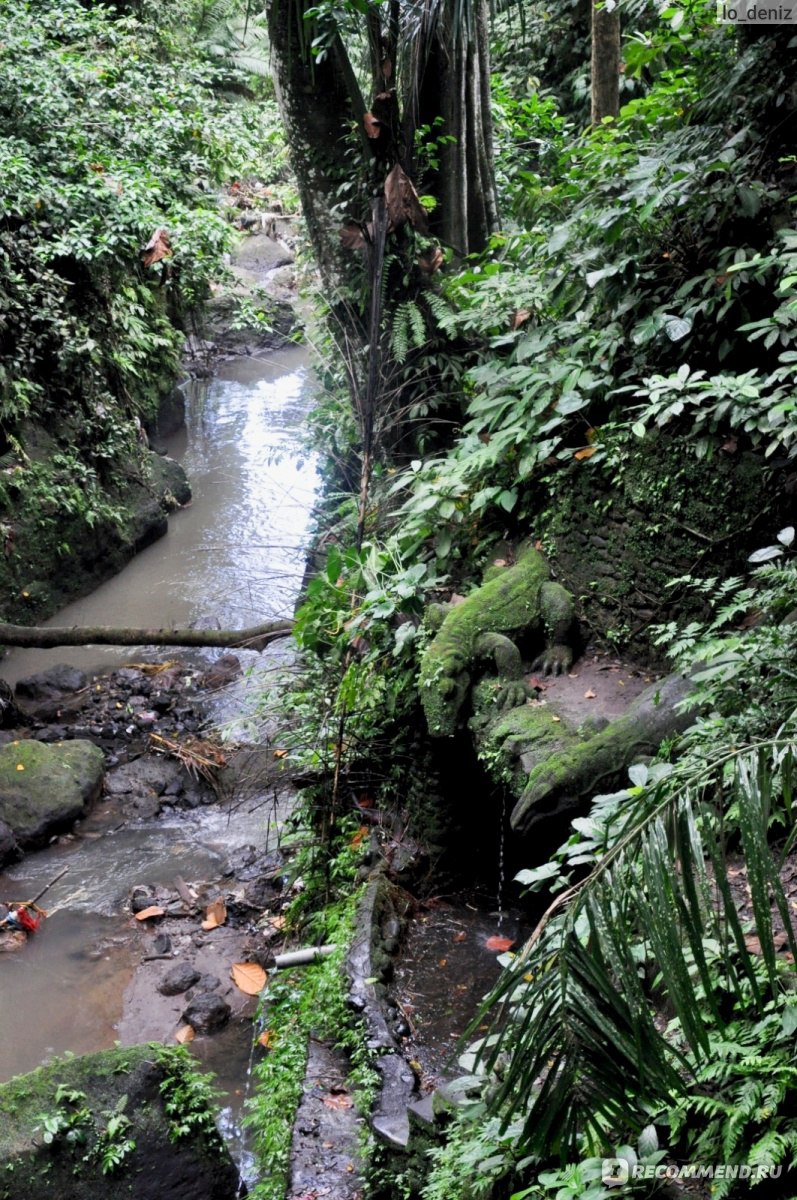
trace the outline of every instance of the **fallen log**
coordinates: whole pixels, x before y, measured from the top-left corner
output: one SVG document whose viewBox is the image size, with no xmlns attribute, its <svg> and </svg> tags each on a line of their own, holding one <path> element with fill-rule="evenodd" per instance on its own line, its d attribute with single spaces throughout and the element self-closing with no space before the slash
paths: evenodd
<svg viewBox="0 0 797 1200">
<path fill-rule="evenodd" d="M 293 628 L 293 620 L 285 619 L 267 622 L 244 630 L 168 629 L 147 629 L 123 627 L 37 627 L 0 623 L 0 645 L 43 649 L 62 646 L 104 645 L 136 646 L 143 645 L 160 646 L 258 648 L 275 639 L 289 636 Z"/>
</svg>

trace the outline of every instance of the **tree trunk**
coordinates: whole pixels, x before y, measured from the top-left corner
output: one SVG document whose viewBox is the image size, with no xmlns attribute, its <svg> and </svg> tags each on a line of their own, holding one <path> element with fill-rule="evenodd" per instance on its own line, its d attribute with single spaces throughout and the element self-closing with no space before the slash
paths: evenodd
<svg viewBox="0 0 797 1200">
<path fill-rule="evenodd" d="M 122 645 L 237 647 L 258 648 L 270 641 L 290 635 L 293 627 L 292 620 L 270 621 L 241 631 L 209 630 L 176 630 L 99 627 L 75 627 L 69 628 L 22 626 L 0 623 L 0 645 L 35 648 L 49 648 L 61 646 L 102 645 Z"/>
<path fill-rule="evenodd" d="M 455 139 L 442 145 L 436 232 L 442 241 L 462 256 L 483 251 L 491 234 L 499 228 L 497 199 L 495 191 L 492 136 L 488 23 L 486 0 L 477 0 L 471 25 L 455 29 L 449 0 L 428 74 L 436 76 L 436 87 L 426 89 L 420 122 L 432 125 L 437 114 L 444 119 L 442 133 Z"/>
<path fill-rule="evenodd" d="M 620 11 L 616 0 L 592 0 L 591 107 L 591 120 L 593 125 L 598 125 L 606 117 L 617 117 L 619 110 L 620 39 Z"/>
<path fill-rule="evenodd" d="M 351 264 L 353 255 L 340 247 L 340 217 L 330 215 L 338 188 L 352 173 L 346 162 L 345 147 L 354 121 L 364 138 L 362 119 L 365 107 L 344 49 L 338 37 L 321 62 L 313 60 L 308 43 L 312 36 L 312 24 L 304 19 L 305 10 L 311 6 L 306 0 L 273 0 L 267 11 L 274 83 L 302 206 L 302 211 L 325 287 L 337 291 Z"/>
</svg>

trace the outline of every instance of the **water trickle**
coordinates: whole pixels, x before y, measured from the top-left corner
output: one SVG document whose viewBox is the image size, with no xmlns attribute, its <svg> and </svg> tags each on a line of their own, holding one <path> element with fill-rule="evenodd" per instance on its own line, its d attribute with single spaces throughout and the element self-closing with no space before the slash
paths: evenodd
<svg viewBox="0 0 797 1200">
<path fill-rule="evenodd" d="M 497 888 L 497 924 L 500 931 L 504 917 L 503 903 L 505 888 L 505 841 L 506 809 L 506 797 L 502 793 L 499 835 L 498 877 Z"/>
<path fill-rule="evenodd" d="M 252 1090 L 255 1050 L 265 1029 L 265 1017 L 259 1009 L 258 1014 L 252 1023 L 252 1035 L 248 1063 L 245 1078 L 240 1114 L 236 1128 L 238 1150 L 236 1158 L 240 1179 L 238 1194 L 238 1200 L 247 1195 L 249 1187 L 257 1182 L 259 1177 L 255 1155 L 249 1144 L 249 1126 L 245 1123 Z"/>
</svg>

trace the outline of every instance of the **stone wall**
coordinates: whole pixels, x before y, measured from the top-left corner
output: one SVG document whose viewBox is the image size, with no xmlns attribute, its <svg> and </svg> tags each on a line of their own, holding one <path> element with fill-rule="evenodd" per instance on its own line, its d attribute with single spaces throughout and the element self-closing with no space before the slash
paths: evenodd
<svg viewBox="0 0 797 1200">
<path fill-rule="evenodd" d="M 573 463 L 544 522 L 545 543 L 559 580 L 573 592 L 585 634 L 657 661 L 661 656 L 651 645 L 650 624 L 702 613 L 702 607 L 684 586 L 668 587 L 669 582 L 690 573 L 700 577 L 746 573 L 750 550 L 771 543 L 775 533 L 787 520 L 792 501 L 783 489 L 782 471 L 772 470 L 764 460 L 752 454 L 726 454 L 720 451 L 710 461 L 696 459 L 693 443 L 658 435 L 622 447 L 625 463 L 609 448 L 603 461 Z"/>
</svg>

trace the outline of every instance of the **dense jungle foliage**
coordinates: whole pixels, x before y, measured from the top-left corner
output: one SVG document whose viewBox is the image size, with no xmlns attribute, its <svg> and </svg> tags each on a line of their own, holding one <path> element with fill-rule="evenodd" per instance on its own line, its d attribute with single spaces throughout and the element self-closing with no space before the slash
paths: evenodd
<svg viewBox="0 0 797 1200">
<path fill-rule="evenodd" d="M 12 552 L 20 521 L 28 517 L 35 527 L 54 530 L 75 516 L 88 525 L 119 518 L 120 487 L 126 473 L 139 470 L 142 425 L 155 419 L 160 400 L 172 392 L 191 316 L 221 274 L 233 230 L 218 206 L 223 184 L 274 167 L 275 111 L 265 99 L 258 107 L 239 102 L 242 88 L 251 95 L 252 76 L 237 65 L 231 6 L 182 4 L 92 5 L 11 1 L 3 6 L 0 68 L 0 514 L 7 557 Z"/>
<path fill-rule="evenodd" d="M 496 188 L 503 222 L 480 253 L 464 257 L 434 233 L 448 129 L 441 119 L 412 130 L 414 181 L 431 226 L 386 230 L 383 259 L 354 249 L 339 294 L 315 295 L 318 395 L 310 437 L 325 459 L 326 495 L 316 539 L 316 569 L 295 623 L 306 666 L 303 682 L 281 698 L 291 725 L 289 760 L 311 778 L 294 870 L 305 881 L 290 920 L 319 941 L 341 926 L 340 910 L 318 908 L 355 888 L 360 849 L 352 799 L 399 811 L 415 836 L 445 848 L 446 787 L 419 715 L 417 676 L 427 603 L 470 589 L 500 548 L 530 537 L 564 570 L 567 530 L 578 524 L 594 537 L 621 510 L 651 547 L 684 546 L 677 572 L 639 558 L 627 565 L 655 615 L 639 619 L 624 592 L 611 625 L 591 617 L 589 587 L 576 595 L 587 636 L 692 673 L 694 725 L 650 763 L 635 764 L 623 789 L 596 797 L 550 862 L 529 861 L 517 884 L 553 901 L 528 945 L 513 955 L 477 1023 L 489 1031 L 463 1055 L 462 1103 L 423 1180 L 394 1175 L 389 1195 L 427 1198 L 603 1197 L 602 1160 L 784 1167 L 781 1180 L 717 1179 L 711 1195 L 791 1195 L 787 1171 L 797 1159 L 797 1091 L 793 900 L 796 584 L 793 525 L 797 287 L 795 42 L 786 26 L 739 29 L 716 24 L 711 6 L 622 3 L 621 109 L 617 118 L 589 127 L 589 13 L 578 3 L 553 11 L 531 0 L 493 17 L 492 105 Z M 254 6 L 142 1 L 106 5 L 6 0 L 0 54 L 0 499 L 6 555 L 22 510 L 55 528 L 77 507 L 88 522 L 114 515 L 119 465 L 136 463 L 140 431 L 173 381 L 191 317 L 220 277 L 232 229 L 219 210 L 219 189 L 246 175 L 271 182 L 279 169 L 274 102 L 234 35 Z M 280 1062 L 296 1076 L 316 995 L 339 1015 L 343 1002 L 327 969 L 312 985 L 276 996 L 297 1033 L 265 1071 L 253 1118 L 264 1164 L 281 1180 L 287 1153 L 285 1110 L 297 1089 L 275 1086 Z M 328 208 L 335 227 L 366 229 L 376 178 L 352 123 Z M 324 4 L 313 9 L 319 70 L 340 36 L 362 81 L 373 5 Z M 698 498 L 713 519 L 695 533 L 691 514 Z M 413 58 L 413 21 L 403 21 L 405 61 Z M 651 1194 L 654 1183 L 629 1181 L 618 1193 Z"/>
<path fill-rule="evenodd" d="M 446 248 L 446 267 L 421 289 L 408 266 L 417 249 L 398 238 L 389 250 L 405 266 L 403 286 L 388 289 L 380 345 L 384 405 L 365 520 L 355 501 L 359 447 L 371 434 L 349 342 L 344 375 L 327 366 L 327 395 L 315 413 L 316 439 L 342 492 L 327 521 L 328 556 L 297 616 L 297 634 L 319 674 L 294 700 L 300 718 L 295 755 L 331 780 L 315 792 L 327 836 L 350 793 L 370 791 L 388 805 L 397 795 L 418 829 L 434 825 L 427 756 L 405 730 L 418 728 L 416 676 L 426 602 L 468 587 L 505 538 L 534 537 L 559 561 L 561 514 L 591 496 L 575 517 L 598 535 L 626 488 L 642 495 L 655 516 L 635 515 L 650 542 L 683 539 L 695 489 L 710 497 L 729 461 L 754 470 L 766 500 L 754 510 L 740 490 L 691 556 L 691 569 L 653 599 L 660 619 L 674 588 L 686 617 L 640 631 L 623 620 L 590 632 L 654 657 L 667 646 L 676 666 L 693 673 L 695 725 L 652 764 L 635 766 L 624 790 L 597 798 L 551 863 L 532 863 L 517 882 L 550 893 L 554 903 L 521 953 L 505 955 L 505 974 L 479 1018 L 491 1030 L 464 1055 L 463 1105 L 422 1189 L 423 1197 L 603 1196 L 602 1156 L 620 1156 L 630 1164 L 747 1164 L 749 1173 L 715 1180 L 710 1194 L 788 1194 L 789 1183 L 763 1180 L 768 1167 L 787 1169 L 796 1161 L 793 937 L 788 886 L 793 837 L 794 655 L 793 472 L 797 234 L 794 227 L 795 42 L 787 27 L 739 31 L 715 24 L 706 6 L 622 6 L 624 71 L 619 118 L 588 129 L 587 29 L 576 6 L 557 17 L 532 4 L 497 21 L 493 83 L 497 173 L 504 223 L 483 254 L 462 262 Z M 408 1170 L 390 1194 L 417 1195 L 418 1179 Z M 657 1184 L 633 1180 L 617 1190 L 649 1194 Z M 444 130 L 424 130 L 429 162 Z"/>
</svg>

